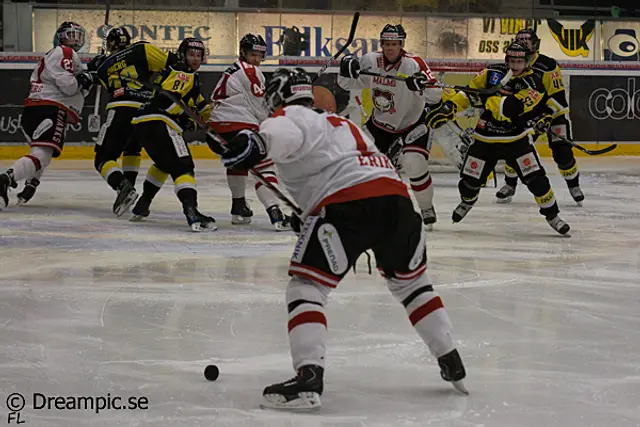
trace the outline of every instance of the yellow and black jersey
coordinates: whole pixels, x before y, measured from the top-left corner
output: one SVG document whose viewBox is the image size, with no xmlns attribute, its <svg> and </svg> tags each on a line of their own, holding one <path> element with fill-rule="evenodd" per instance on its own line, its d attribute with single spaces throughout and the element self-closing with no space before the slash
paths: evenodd
<svg viewBox="0 0 640 427">
<path fill-rule="evenodd" d="M 553 111 L 552 116 L 554 118 L 565 115 L 569 112 L 569 105 L 567 99 L 561 71 L 555 59 L 541 54 L 537 54 L 533 57 L 531 68 L 540 75 L 547 96 L 545 100 L 546 105 Z"/>
<path fill-rule="evenodd" d="M 164 89 L 177 94 L 185 104 L 198 113 L 203 119 L 207 119 L 211 111 L 211 107 L 202 95 L 200 91 L 199 77 L 196 72 L 189 70 L 184 63 L 177 63 L 166 68 L 156 79 L 155 83 Z M 152 99 L 141 107 L 132 122 L 134 124 L 151 121 L 162 121 L 179 133 L 183 133 L 182 124 L 186 119 L 183 108 L 161 92 L 155 92 Z"/>
<path fill-rule="evenodd" d="M 513 142 L 533 133 L 533 129 L 527 125 L 527 122 L 540 116 L 541 108 L 546 110 L 544 102 L 546 93 L 540 76 L 530 69 L 514 77 L 494 95 L 488 97 L 484 103 L 484 109 L 476 125 L 474 137 L 481 141 L 491 143 L 508 143 Z M 484 70 L 471 80 L 468 86 L 472 88 L 489 88 L 499 83 L 507 72 L 506 65 L 498 64 Z M 457 93 L 451 100 L 456 106 L 458 111 L 462 111 L 469 107 L 472 103 L 463 91 Z"/>
<path fill-rule="evenodd" d="M 110 96 L 106 108 L 123 107 L 133 107 L 138 108 L 152 98 L 153 91 L 142 86 L 138 81 L 149 81 L 153 74 L 163 71 L 174 60 L 169 58 L 168 54 L 146 42 L 138 42 L 105 58 L 98 68 L 97 73 L 100 82 L 107 90 Z"/>
</svg>

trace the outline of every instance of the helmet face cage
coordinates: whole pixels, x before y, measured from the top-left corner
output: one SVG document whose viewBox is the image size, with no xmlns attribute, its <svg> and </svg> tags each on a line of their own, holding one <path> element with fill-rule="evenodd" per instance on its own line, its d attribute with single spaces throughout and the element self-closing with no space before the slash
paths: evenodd
<svg viewBox="0 0 640 427">
<path fill-rule="evenodd" d="M 241 39 L 239 48 L 240 52 L 240 56 L 243 57 L 248 53 L 253 52 L 259 53 L 263 59 L 266 55 L 267 46 L 265 41 L 261 35 L 256 35 L 249 33 L 251 34 L 247 34 Z"/>
<path fill-rule="evenodd" d="M 66 46 L 71 48 L 77 52 L 84 46 L 86 39 L 86 30 L 79 24 L 72 22 L 65 22 L 57 29 L 55 37 L 57 45 Z"/>
<path fill-rule="evenodd" d="M 294 69 L 278 69 L 273 75 L 267 86 L 265 93 L 265 99 L 268 107 L 272 112 L 282 106 L 295 100 L 304 99 L 314 100 L 312 85 L 312 81 L 309 75 L 301 68 Z"/>
<path fill-rule="evenodd" d="M 131 37 L 128 31 L 125 27 L 119 27 L 110 29 L 106 37 L 106 51 L 111 52 L 117 51 L 123 49 L 131 44 Z"/>
<path fill-rule="evenodd" d="M 532 56 L 532 52 L 527 45 L 523 44 L 519 42 L 514 42 L 509 45 L 506 51 L 505 59 L 505 63 L 508 67 L 510 57 L 511 58 L 521 58 L 525 60 L 525 65 L 524 70 L 530 67 Z"/>
<path fill-rule="evenodd" d="M 380 34 L 380 41 L 381 45 L 384 41 L 392 41 L 396 40 L 400 41 L 403 47 L 405 42 L 406 36 L 406 32 L 401 24 L 392 25 L 387 23 Z"/>
<path fill-rule="evenodd" d="M 189 50 L 196 50 L 201 51 L 202 63 L 205 63 L 206 59 L 206 48 L 203 42 L 196 38 L 185 38 L 181 43 L 178 49 L 178 55 L 182 61 L 186 63 L 187 59 L 187 54 Z"/>
<path fill-rule="evenodd" d="M 535 32 L 531 29 L 523 29 L 518 32 L 515 37 L 515 41 L 521 43 L 527 44 L 527 42 L 531 41 L 531 49 L 535 52 L 539 51 L 541 41 Z"/>
</svg>

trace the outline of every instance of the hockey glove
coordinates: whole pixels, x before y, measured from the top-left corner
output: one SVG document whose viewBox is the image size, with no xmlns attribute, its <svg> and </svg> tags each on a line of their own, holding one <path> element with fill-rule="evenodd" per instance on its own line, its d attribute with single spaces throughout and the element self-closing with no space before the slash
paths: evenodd
<svg viewBox="0 0 640 427">
<path fill-rule="evenodd" d="M 340 67 L 340 76 L 355 79 L 359 77 L 360 71 L 360 65 L 358 59 L 353 56 L 346 56 L 341 60 Z"/>
<path fill-rule="evenodd" d="M 534 131 L 538 134 L 545 134 L 550 131 L 551 127 L 552 117 L 549 115 L 545 115 L 543 116 L 538 118 L 533 124 Z"/>
<path fill-rule="evenodd" d="M 248 130 L 242 130 L 227 146 L 227 151 L 221 155 L 223 165 L 227 168 L 234 169 L 251 169 L 263 160 L 267 155 L 267 150 L 266 143 L 258 133 Z"/>
<path fill-rule="evenodd" d="M 430 85 L 432 85 L 438 81 L 430 78 L 423 72 L 417 72 L 405 80 L 407 86 L 409 90 L 414 91 L 421 91 L 425 89 Z"/>
<path fill-rule="evenodd" d="M 94 83 L 96 79 L 96 73 L 92 71 L 87 71 L 79 73 L 75 77 L 79 88 L 86 90 L 90 89 L 90 88 Z"/>
<path fill-rule="evenodd" d="M 456 105 L 451 101 L 447 101 L 436 108 L 431 110 L 427 113 L 425 117 L 424 122 L 428 127 L 435 129 L 443 126 L 446 122 L 452 120 L 455 116 Z"/>
</svg>

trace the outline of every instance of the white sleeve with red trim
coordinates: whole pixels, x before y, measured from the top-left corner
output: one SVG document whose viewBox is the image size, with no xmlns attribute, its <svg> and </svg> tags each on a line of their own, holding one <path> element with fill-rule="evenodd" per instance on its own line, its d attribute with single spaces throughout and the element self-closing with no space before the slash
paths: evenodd
<svg viewBox="0 0 640 427">
<path fill-rule="evenodd" d="M 279 117 L 270 118 L 264 121 L 261 125 L 260 134 L 266 142 L 267 146 L 268 155 L 274 162 L 278 163 L 284 161 L 293 154 L 299 151 L 303 144 L 304 138 L 302 131 L 298 128 L 292 120 L 285 116 L 277 116 Z"/>
<path fill-rule="evenodd" d="M 68 47 L 62 47 L 58 46 L 44 60 L 45 69 L 62 93 L 69 96 L 76 94 L 78 91 L 78 84 L 75 75 L 80 70 L 80 61 L 78 56 L 74 50 Z"/>
<path fill-rule="evenodd" d="M 429 80 L 436 80 L 429 67 L 423 59 L 418 56 L 410 54 L 407 54 L 406 57 L 412 60 L 415 65 L 415 72 L 421 71 L 426 75 Z M 436 104 L 441 101 L 442 93 L 442 89 L 438 88 L 429 88 L 421 92 L 424 99 L 427 104 Z"/>
</svg>

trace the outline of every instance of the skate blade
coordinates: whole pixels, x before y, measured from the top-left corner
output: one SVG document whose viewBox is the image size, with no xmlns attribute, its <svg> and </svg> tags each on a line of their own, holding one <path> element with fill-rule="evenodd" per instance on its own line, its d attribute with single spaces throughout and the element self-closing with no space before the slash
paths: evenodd
<svg viewBox="0 0 640 427">
<path fill-rule="evenodd" d="M 24 205 L 29 201 L 19 197 L 18 196 L 16 204 L 18 206 L 22 206 Z"/>
<path fill-rule="evenodd" d="M 191 227 L 192 231 L 197 232 L 210 232 L 215 231 L 219 228 L 215 225 L 215 223 L 207 225 L 203 225 L 202 223 L 198 222 L 191 224 Z"/>
<path fill-rule="evenodd" d="M 137 200 L 139 196 L 136 192 L 132 192 L 132 193 L 129 197 L 125 199 L 121 205 L 114 212 L 114 214 L 118 217 L 120 217 L 131 208 L 131 207 Z"/>
<path fill-rule="evenodd" d="M 149 216 L 147 215 L 139 215 L 133 214 L 131 218 L 128 220 L 131 222 L 141 222 L 147 218 Z"/>
<path fill-rule="evenodd" d="M 282 396 L 277 394 L 264 395 L 263 403 L 259 406 L 264 409 L 289 410 L 303 411 L 316 409 L 321 407 L 320 395 L 315 392 L 302 392 L 297 394 L 299 398 L 288 401 Z"/>
<path fill-rule="evenodd" d="M 251 222 L 251 217 L 245 217 L 236 215 L 232 215 L 232 218 L 231 223 L 234 225 L 243 225 L 250 224 Z"/>
<path fill-rule="evenodd" d="M 424 228 L 428 231 L 433 231 L 433 223 L 429 224 L 424 224 Z"/>
<path fill-rule="evenodd" d="M 507 204 L 512 202 L 513 196 L 509 196 L 505 198 L 496 198 L 496 203 L 499 204 Z"/>
<path fill-rule="evenodd" d="M 581 201 L 575 201 L 576 205 L 579 207 L 583 207 L 583 202 Z"/>
<path fill-rule="evenodd" d="M 468 395 L 470 394 L 468 390 L 466 388 L 463 382 L 461 380 L 459 381 L 452 381 L 451 383 L 454 388 L 455 389 L 461 393 Z"/>
<path fill-rule="evenodd" d="M 273 223 L 272 224 L 275 230 L 278 231 L 289 231 L 293 229 L 289 226 L 285 226 L 280 220 L 279 222 Z"/>
</svg>

